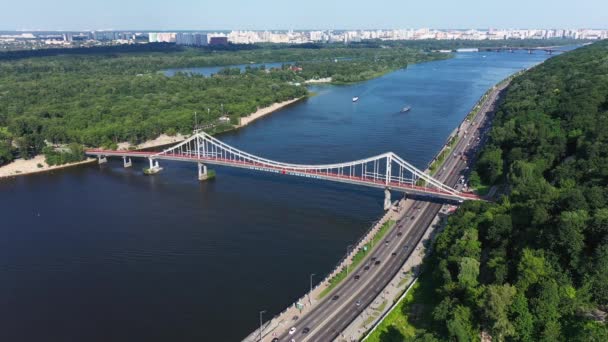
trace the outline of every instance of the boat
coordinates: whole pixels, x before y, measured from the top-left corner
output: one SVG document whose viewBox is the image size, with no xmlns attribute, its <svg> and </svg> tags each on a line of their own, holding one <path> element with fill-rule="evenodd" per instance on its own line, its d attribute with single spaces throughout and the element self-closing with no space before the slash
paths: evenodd
<svg viewBox="0 0 608 342">
<path fill-rule="evenodd" d="M 358 98 L 360 97 L 356 96 L 352 98 L 352 102 L 356 102 L 360 99 Z"/>
<path fill-rule="evenodd" d="M 407 112 L 411 110 L 411 106 L 406 106 L 402 108 L 401 111 L 403 113 Z"/>
</svg>

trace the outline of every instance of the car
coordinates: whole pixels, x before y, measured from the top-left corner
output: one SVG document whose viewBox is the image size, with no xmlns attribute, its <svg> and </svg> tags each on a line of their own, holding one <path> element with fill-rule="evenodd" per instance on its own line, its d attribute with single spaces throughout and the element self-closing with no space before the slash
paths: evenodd
<svg viewBox="0 0 608 342">
<path fill-rule="evenodd" d="M 275 337 L 275 338 L 272 339 L 271 342 L 278 342 L 279 340 L 279 339 Z"/>
<path fill-rule="evenodd" d="M 378 258 L 375 256 L 371 258 L 371 261 L 374 261 Z"/>
<path fill-rule="evenodd" d="M 414 220 L 415 218 L 415 216 L 411 216 L 411 220 Z"/>
<path fill-rule="evenodd" d="M 387 241 L 386 239 L 385 244 L 388 245 L 390 241 L 388 239 Z"/>
<path fill-rule="evenodd" d="M 307 334 L 310 330 L 310 328 L 306 327 L 302 330 L 302 334 Z"/>
<path fill-rule="evenodd" d="M 293 327 L 289 329 L 289 334 L 291 335 L 295 333 L 296 331 L 296 327 Z"/>
<path fill-rule="evenodd" d="M 359 280 L 360 278 L 360 274 L 359 276 L 358 274 L 354 276 L 355 281 L 356 280 Z"/>
<path fill-rule="evenodd" d="M 380 260 L 376 260 L 374 264 L 374 265 L 378 265 L 382 262 Z"/>
<path fill-rule="evenodd" d="M 369 270 L 370 266 L 368 265 L 367 264 L 364 268 L 365 271 Z"/>
<path fill-rule="evenodd" d="M 402 236 L 403 233 L 400 231 L 397 233 L 397 236 Z"/>
<path fill-rule="evenodd" d="M 361 301 L 359 300 L 357 300 L 356 305 L 358 308 L 361 304 Z"/>
<path fill-rule="evenodd" d="M 394 252 L 390 255 L 395 256 L 397 255 L 397 252 Z"/>
<path fill-rule="evenodd" d="M 293 316 L 292 320 L 295 321 L 299 319 L 299 316 L 295 315 L 297 316 Z"/>
<path fill-rule="evenodd" d="M 338 300 L 340 296 L 338 295 L 334 295 L 332 298 L 333 302 L 334 301 Z"/>
</svg>

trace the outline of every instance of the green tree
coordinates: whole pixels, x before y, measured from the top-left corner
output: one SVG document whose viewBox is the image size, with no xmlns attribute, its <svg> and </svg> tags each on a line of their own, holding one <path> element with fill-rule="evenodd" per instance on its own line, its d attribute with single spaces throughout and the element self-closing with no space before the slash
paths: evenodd
<svg viewBox="0 0 608 342">
<path fill-rule="evenodd" d="M 484 183 L 489 184 L 493 184 L 502 176 L 503 170 L 502 150 L 498 148 L 494 147 L 495 148 L 489 148 L 484 150 L 479 159 L 477 163 L 477 171 Z"/>
<path fill-rule="evenodd" d="M 515 335 L 515 329 L 509 318 L 509 311 L 516 293 L 516 288 L 510 285 L 506 284 L 504 285 L 491 285 L 486 288 L 484 295 L 483 308 L 485 315 L 490 321 L 490 329 L 492 337 L 498 341 L 504 341 L 507 337 Z"/>
</svg>

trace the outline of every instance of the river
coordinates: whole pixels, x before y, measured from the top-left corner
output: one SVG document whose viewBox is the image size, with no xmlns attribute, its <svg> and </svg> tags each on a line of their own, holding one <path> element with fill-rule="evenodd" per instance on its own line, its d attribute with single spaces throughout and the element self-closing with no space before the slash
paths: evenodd
<svg viewBox="0 0 608 342">
<path fill-rule="evenodd" d="M 357 240 L 382 213 L 383 192 L 379 190 L 216 166 L 217 179 L 200 184 L 194 164 L 160 161 L 165 170 L 156 176 L 142 176 L 143 161 L 135 161 L 133 169 L 123 169 L 121 160 L 112 160 L 105 166 L 94 165 L 0 181 L 1 222 L 0 241 L 0 341 L 239 341 L 258 325 L 258 312 L 266 309 L 265 320 L 279 312 L 308 290 L 311 272 L 318 282 L 345 253 L 346 246 Z M 221 140 L 255 154 L 281 161 L 304 163 L 321 163 L 350 160 L 391 151 L 423 169 L 486 89 L 511 74 L 549 58 L 545 53 L 458 53 L 454 59 L 418 64 L 364 83 L 346 86 L 312 86 L 317 95 L 257 121 L 243 129 L 219 136 Z M 409 113 L 399 113 L 406 104 L 413 107 Z M 361 97 L 357 104 L 350 101 L 353 96 Z"/>
</svg>

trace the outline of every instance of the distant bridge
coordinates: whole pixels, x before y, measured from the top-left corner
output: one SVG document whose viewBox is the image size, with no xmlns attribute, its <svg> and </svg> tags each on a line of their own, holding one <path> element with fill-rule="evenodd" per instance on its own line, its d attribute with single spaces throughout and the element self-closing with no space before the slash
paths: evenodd
<svg viewBox="0 0 608 342">
<path fill-rule="evenodd" d="M 544 51 L 549 54 L 552 54 L 556 52 L 564 52 L 554 47 L 482 47 L 477 49 L 480 51 L 507 52 L 513 53 L 518 50 L 528 51 L 529 54 L 531 54 L 535 51 Z"/>
<path fill-rule="evenodd" d="M 193 136 L 182 142 L 161 152 L 123 151 L 92 149 L 84 151 L 87 155 L 96 156 L 100 162 L 105 162 L 107 157 L 123 157 L 125 167 L 131 166 L 131 158 L 148 158 L 150 164 L 149 173 L 156 173 L 162 169 L 159 164 L 159 160 L 185 161 L 198 163 L 199 180 L 206 180 L 208 175 L 206 164 L 232 167 L 297 176 L 385 189 L 385 209 L 389 208 L 391 203 L 389 190 L 396 190 L 411 194 L 429 196 L 444 199 L 463 201 L 481 199 L 475 195 L 458 191 L 446 185 L 418 169 L 392 152 L 389 152 L 363 159 L 340 163 L 313 165 L 296 164 L 280 162 L 256 156 L 233 147 L 221 141 L 202 131 L 197 131 Z"/>
</svg>

